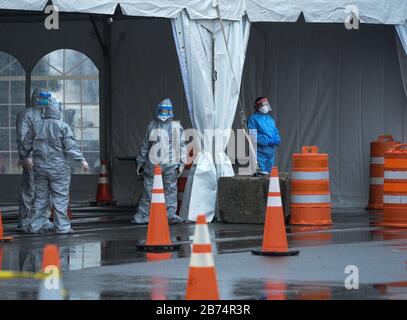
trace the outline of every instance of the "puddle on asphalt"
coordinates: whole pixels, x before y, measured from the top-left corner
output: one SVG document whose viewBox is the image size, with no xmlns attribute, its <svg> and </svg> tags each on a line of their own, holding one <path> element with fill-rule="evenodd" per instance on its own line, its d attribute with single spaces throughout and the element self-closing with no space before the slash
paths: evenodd
<svg viewBox="0 0 407 320">
<path fill-rule="evenodd" d="M 321 283 L 286 282 L 279 280 L 246 280 L 244 279 L 237 282 L 228 283 L 218 282 L 221 299 L 242 300 L 337 300 L 392 299 L 407 299 L 407 282 L 399 282 L 368 285 L 360 285 L 358 289 L 348 290 L 342 285 L 337 284 Z M 71 292 L 68 299 L 83 299 L 87 297 L 93 296 L 93 299 L 104 299 L 108 300 L 115 299 L 173 300 L 181 300 L 185 298 L 185 280 L 169 279 L 162 277 L 137 277 L 132 284 L 135 288 L 133 291 L 125 291 L 117 289 L 101 290 L 98 292 Z"/>
<path fill-rule="evenodd" d="M 360 300 L 393 299 L 403 300 L 407 299 L 407 281 L 377 284 L 361 284 L 358 289 L 346 289 L 343 284 L 299 282 L 287 282 L 280 280 L 270 280 L 240 279 L 232 282 L 226 281 L 218 281 L 221 299 L 240 300 Z M 104 281 L 93 288 L 67 291 L 67 299 L 74 300 L 90 299 L 95 300 L 121 300 L 125 299 L 146 300 L 184 300 L 185 294 L 186 280 L 161 277 L 152 277 L 138 276 L 130 279 L 118 277 L 109 280 L 114 282 Z M 0 293 L 0 299 L 17 299 L 21 300 L 28 299 L 37 299 L 37 290 L 33 289 L 21 288 L 17 285 L 11 293 L 4 296 Z M 166 255 L 161 255 L 158 259 L 166 259 Z M 125 286 L 120 286 L 123 281 L 127 282 Z"/>
<path fill-rule="evenodd" d="M 116 265 L 129 263 L 155 261 L 146 254 L 136 249 L 137 240 L 116 240 L 114 241 L 88 242 L 77 245 L 60 247 L 60 253 L 62 270 L 76 270 L 111 265 Z M 384 242 L 383 246 L 389 246 L 392 251 L 407 251 L 407 229 L 385 228 L 375 228 L 371 230 L 365 229 L 353 231 L 333 230 L 334 226 L 291 226 L 288 236 L 290 246 L 294 247 L 323 245 L 344 243 L 394 240 L 390 243 Z M 212 229 L 211 235 L 216 241 L 212 242 L 213 253 L 218 255 L 245 251 L 262 246 L 262 230 L 249 230 L 245 232 L 240 229 L 240 237 L 230 237 L 230 233 Z M 35 272 L 41 269 L 42 249 L 28 249 L 4 246 L 0 248 L 0 267 L 4 270 L 9 270 Z M 169 259 L 191 257 L 191 235 L 177 237 L 172 241 L 182 243 L 180 250 L 172 252 L 168 255 Z"/>
<path fill-rule="evenodd" d="M 399 282 L 369 285 L 365 284 L 361 284 L 358 289 L 348 289 L 342 284 L 337 284 L 319 283 L 321 284 L 295 282 L 289 283 L 279 280 L 257 281 L 251 279 L 247 281 L 243 280 L 234 288 L 233 294 L 236 299 L 280 300 L 330 300 L 373 299 L 407 299 L 407 282 Z"/>
</svg>

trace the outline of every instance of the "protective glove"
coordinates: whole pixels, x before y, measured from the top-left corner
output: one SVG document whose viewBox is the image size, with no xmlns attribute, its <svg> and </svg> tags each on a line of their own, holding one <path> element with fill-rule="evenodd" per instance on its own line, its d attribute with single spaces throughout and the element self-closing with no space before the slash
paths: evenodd
<svg viewBox="0 0 407 320">
<path fill-rule="evenodd" d="M 182 174 L 184 170 L 184 166 L 185 168 L 184 164 L 180 164 L 178 170 L 179 170 L 179 174 L 178 174 L 177 178 L 181 177 Z"/>
<path fill-rule="evenodd" d="M 143 165 L 139 165 L 138 164 L 137 169 L 136 171 L 138 175 L 142 175 L 141 174 L 144 170 Z"/>
<path fill-rule="evenodd" d="M 86 172 L 89 170 L 89 166 L 87 161 L 85 160 L 84 159 L 81 163 L 82 167 L 85 173 Z"/>
<path fill-rule="evenodd" d="M 22 167 L 27 170 L 33 170 L 33 162 L 32 158 L 27 158 L 21 161 L 21 163 Z"/>
</svg>

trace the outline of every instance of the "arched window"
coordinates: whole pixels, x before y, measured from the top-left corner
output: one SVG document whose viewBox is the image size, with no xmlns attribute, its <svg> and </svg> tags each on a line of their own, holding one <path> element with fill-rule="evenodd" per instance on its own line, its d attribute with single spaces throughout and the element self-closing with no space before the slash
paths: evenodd
<svg viewBox="0 0 407 320">
<path fill-rule="evenodd" d="M 31 76 L 31 93 L 34 88 L 39 87 L 46 88 L 51 91 L 53 96 L 64 104 L 64 121 L 71 126 L 77 139 L 80 143 L 80 147 L 90 165 L 90 169 L 89 173 L 97 173 L 100 165 L 99 126 L 99 73 L 97 68 L 93 62 L 85 55 L 77 51 L 68 49 L 61 49 L 52 52 L 43 57 L 37 64 L 33 70 Z M 79 165 L 74 167 L 74 174 L 83 174 L 82 170 Z"/>
<path fill-rule="evenodd" d="M 17 165 L 18 157 L 16 139 L 16 115 L 25 108 L 25 71 L 19 62 L 12 56 L 4 52 L 0 52 L 0 174 L 16 174 L 21 172 Z"/>
</svg>

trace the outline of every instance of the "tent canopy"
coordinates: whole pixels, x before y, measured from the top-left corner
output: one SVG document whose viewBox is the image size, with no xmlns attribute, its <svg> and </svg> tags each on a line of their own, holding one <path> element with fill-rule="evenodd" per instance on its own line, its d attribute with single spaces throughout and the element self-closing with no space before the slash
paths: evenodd
<svg viewBox="0 0 407 320">
<path fill-rule="evenodd" d="M 287 1 L 275 0 L 154 0 L 147 1 L 143 0 L 53 0 L 52 3 L 62 12 L 73 12 L 103 14 L 113 14 L 119 4 L 124 15 L 135 16 L 173 18 L 184 8 L 191 19 L 214 19 L 218 17 L 215 6 L 218 2 L 221 10 L 222 18 L 230 20 L 240 20 L 243 15 L 247 14 L 251 22 L 296 22 L 302 12 L 306 22 L 343 23 L 349 14 L 346 10 L 347 6 L 354 6 L 358 8 L 361 23 L 386 24 L 404 24 L 407 20 L 407 1 L 403 0 L 294 0 Z M 47 4 L 48 0 L 0 0 L 0 9 L 42 11 Z"/>
</svg>

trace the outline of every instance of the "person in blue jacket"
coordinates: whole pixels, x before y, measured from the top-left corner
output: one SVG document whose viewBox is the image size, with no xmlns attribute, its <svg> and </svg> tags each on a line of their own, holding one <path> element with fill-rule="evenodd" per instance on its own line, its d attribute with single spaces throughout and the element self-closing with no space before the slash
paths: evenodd
<svg viewBox="0 0 407 320">
<path fill-rule="evenodd" d="M 260 97 L 255 100 L 255 113 L 248 118 L 248 128 L 252 137 L 257 136 L 257 155 L 258 169 L 261 174 L 270 174 L 271 170 L 274 165 L 275 157 L 275 149 L 281 142 L 279 131 L 276 126 L 273 118 L 270 113 L 272 109 L 268 100 L 266 97 Z"/>
</svg>

